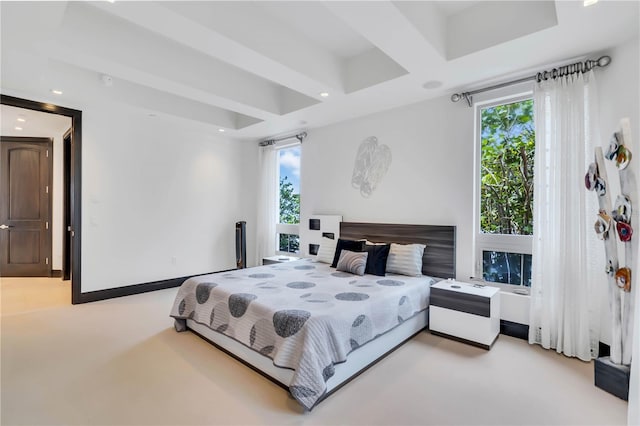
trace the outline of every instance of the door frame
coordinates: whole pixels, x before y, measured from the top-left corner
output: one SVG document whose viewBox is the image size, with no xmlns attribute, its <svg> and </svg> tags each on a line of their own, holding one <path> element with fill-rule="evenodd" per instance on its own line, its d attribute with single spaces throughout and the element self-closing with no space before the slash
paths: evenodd
<svg viewBox="0 0 640 426">
<path fill-rule="evenodd" d="M 46 160 L 47 162 L 47 184 L 48 188 L 47 199 L 47 213 L 46 222 L 49 224 L 45 230 L 45 246 L 46 256 L 48 260 L 47 265 L 47 276 L 52 278 L 53 262 L 52 254 L 53 250 L 53 240 L 52 236 L 53 230 L 53 169 L 53 138 L 47 137 L 34 137 L 12 136 L 0 136 L 0 143 L 12 143 L 41 146 L 45 144 L 47 152 Z"/>
<path fill-rule="evenodd" d="M 71 166 L 70 170 L 71 176 L 69 189 L 71 208 L 71 229 L 72 235 L 71 268 L 72 304 L 84 303 L 89 300 L 83 300 L 81 289 L 81 243 L 82 219 L 81 212 L 82 144 L 82 111 L 42 102 L 34 101 L 0 94 L 0 104 L 70 117 L 72 121 L 72 130 L 73 150 L 71 154 Z"/>
<path fill-rule="evenodd" d="M 70 182 L 71 172 L 72 127 L 64 133 L 62 140 L 63 150 L 62 148 L 63 162 L 63 183 L 62 187 L 63 197 L 62 237 L 62 255 L 61 280 L 70 280 L 71 273 L 70 269 L 71 261 L 71 223 L 70 200 L 71 202 L 70 192 L 71 180 Z"/>
</svg>

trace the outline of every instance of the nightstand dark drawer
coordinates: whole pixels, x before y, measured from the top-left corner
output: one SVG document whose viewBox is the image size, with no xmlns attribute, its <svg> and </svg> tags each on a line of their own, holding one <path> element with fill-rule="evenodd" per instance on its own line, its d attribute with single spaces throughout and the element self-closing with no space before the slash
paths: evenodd
<svg viewBox="0 0 640 426">
<path fill-rule="evenodd" d="M 431 288 L 430 299 L 430 305 L 436 306 L 457 311 L 490 318 L 491 312 L 490 298 L 476 295 L 435 288 Z"/>
</svg>

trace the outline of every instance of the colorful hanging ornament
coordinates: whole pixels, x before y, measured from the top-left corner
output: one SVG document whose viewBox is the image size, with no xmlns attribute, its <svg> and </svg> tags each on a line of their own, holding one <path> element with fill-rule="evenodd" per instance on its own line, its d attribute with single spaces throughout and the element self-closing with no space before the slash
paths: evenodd
<svg viewBox="0 0 640 426">
<path fill-rule="evenodd" d="M 617 199 L 616 199 L 612 213 L 612 216 L 615 221 L 618 222 L 630 223 L 631 215 L 631 203 L 628 197 L 624 195 L 618 195 Z"/>
<path fill-rule="evenodd" d="M 611 218 L 604 210 L 600 210 L 596 221 L 594 227 L 596 233 L 599 239 L 604 240 L 608 238 L 608 232 L 611 226 Z"/>
<path fill-rule="evenodd" d="M 607 151 L 604 155 L 605 158 L 609 160 L 614 160 L 618 154 L 618 150 L 621 144 L 622 135 L 618 132 L 615 132 L 611 137 L 609 146 Z"/>
<path fill-rule="evenodd" d="M 621 242 L 629 242 L 631 239 L 633 232 L 632 226 L 627 223 L 621 222 L 617 222 L 616 225 L 616 229 Z"/>
<path fill-rule="evenodd" d="M 604 180 L 600 177 L 597 177 L 596 180 L 594 187 L 595 192 L 600 196 L 602 196 L 606 194 L 606 184 Z"/>
<path fill-rule="evenodd" d="M 596 181 L 598 177 L 598 172 L 596 163 L 591 163 L 585 176 L 585 187 L 590 191 L 594 190 L 596 185 Z"/>
<path fill-rule="evenodd" d="M 623 170 L 627 167 L 631 160 L 632 154 L 630 150 L 623 145 L 620 145 L 617 152 L 616 162 L 616 166 L 619 170 Z"/>
<path fill-rule="evenodd" d="M 611 260 L 608 260 L 607 265 L 605 268 L 605 272 L 607 275 L 614 276 L 614 274 L 616 270 L 616 268 Z"/>
<path fill-rule="evenodd" d="M 631 271 L 629 267 L 624 267 L 617 270 L 615 274 L 615 278 L 616 284 L 619 288 L 624 290 L 626 292 L 630 292 L 631 288 Z"/>
</svg>

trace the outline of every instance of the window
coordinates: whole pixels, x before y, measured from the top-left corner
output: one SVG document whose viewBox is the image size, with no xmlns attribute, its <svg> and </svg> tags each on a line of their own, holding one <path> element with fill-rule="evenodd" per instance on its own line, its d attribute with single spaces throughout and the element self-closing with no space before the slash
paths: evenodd
<svg viewBox="0 0 640 426">
<path fill-rule="evenodd" d="M 482 276 L 484 280 L 499 283 L 517 285 L 531 286 L 531 255 L 529 254 L 489 251 L 483 250 L 482 255 Z"/>
<path fill-rule="evenodd" d="M 533 103 L 532 98 L 520 97 L 506 101 L 481 104 L 476 107 L 479 145 L 477 199 L 476 268 L 484 280 L 498 283 L 522 286 L 531 286 L 531 263 L 533 203 L 533 173 L 535 142 Z"/>
<path fill-rule="evenodd" d="M 277 246 L 276 248 L 277 254 L 297 254 L 300 250 L 299 225 L 300 219 L 300 191 L 299 187 L 300 165 L 300 145 L 283 147 L 279 149 L 276 155 L 279 187 L 277 204 L 279 221 L 276 225 L 277 236 L 276 241 Z"/>
</svg>

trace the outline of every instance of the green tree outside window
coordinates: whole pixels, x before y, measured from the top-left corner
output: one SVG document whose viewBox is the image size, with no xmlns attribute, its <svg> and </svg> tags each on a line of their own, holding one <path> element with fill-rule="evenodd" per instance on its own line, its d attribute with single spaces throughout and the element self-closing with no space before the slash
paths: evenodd
<svg viewBox="0 0 640 426">
<path fill-rule="evenodd" d="M 294 189 L 293 184 L 288 181 L 288 177 L 280 178 L 279 188 L 280 200 L 280 214 L 279 223 L 288 224 L 298 224 L 300 216 L 300 195 L 293 193 Z"/>
<path fill-rule="evenodd" d="M 280 212 L 279 223 L 286 224 L 298 224 L 300 219 L 300 195 L 293 193 L 294 189 L 293 185 L 286 176 L 280 179 L 279 185 L 280 203 Z M 279 250 L 285 252 L 290 252 L 294 253 L 299 251 L 299 235 L 283 234 L 279 234 Z"/>
<path fill-rule="evenodd" d="M 535 139 L 533 108 L 533 99 L 524 101 L 495 106 L 482 110 L 481 119 L 481 204 L 480 219 L 481 231 L 485 233 L 501 234 L 532 235 L 533 175 Z"/>
</svg>

